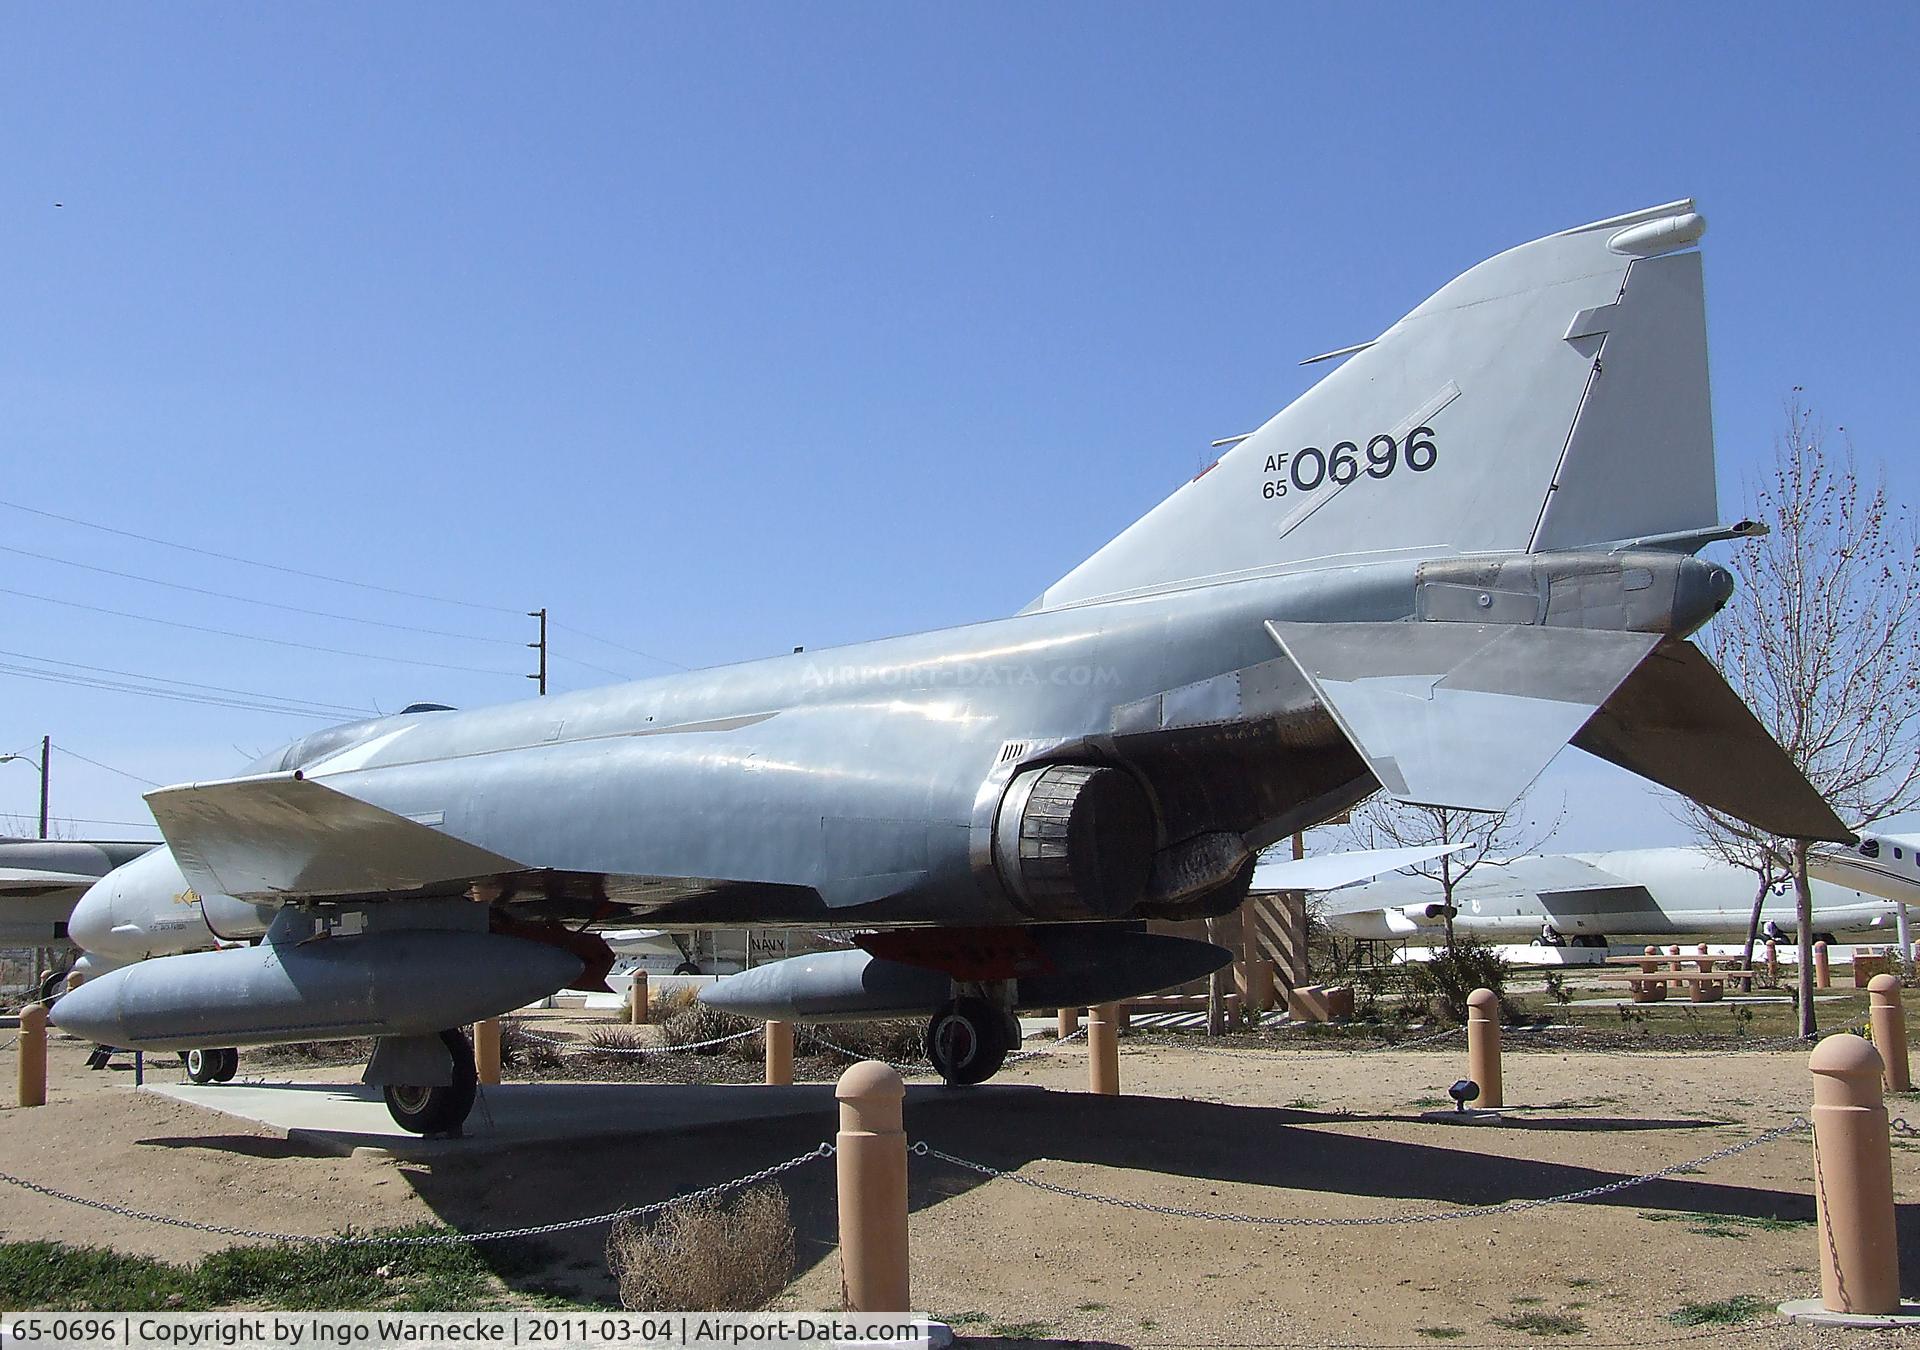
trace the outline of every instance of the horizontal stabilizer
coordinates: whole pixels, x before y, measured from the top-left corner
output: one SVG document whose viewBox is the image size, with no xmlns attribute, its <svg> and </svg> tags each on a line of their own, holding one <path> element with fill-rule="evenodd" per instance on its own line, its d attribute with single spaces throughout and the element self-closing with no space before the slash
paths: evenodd
<svg viewBox="0 0 1920 1350">
<path fill-rule="evenodd" d="M 1438 623 L 1267 623 L 1268 630 L 1295 664 L 1389 795 L 1410 803 L 1494 812 L 1508 808 L 1641 662 L 1660 639 L 1655 634 L 1504 624 Z"/>
<path fill-rule="evenodd" d="M 1261 864 L 1256 868 L 1250 889 L 1259 893 L 1279 891 L 1325 891 L 1347 886 L 1383 873 L 1420 864 L 1469 847 L 1465 842 L 1396 848 L 1351 851 Z"/>
<path fill-rule="evenodd" d="M 1688 642 L 1666 642 L 1624 684 L 1572 740 L 1578 747 L 1682 794 L 1714 810 L 1781 837 L 1850 842 L 1851 833 L 1706 657 Z"/>
<path fill-rule="evenodd" d="M 186 878 L 199 891 L 262 901 L 294 896 L 329 897 L 411 891 L 519 871 L 523 865 L 295 774 L 276 774 L 160 789 L 145 797 Z"/>
</svg>

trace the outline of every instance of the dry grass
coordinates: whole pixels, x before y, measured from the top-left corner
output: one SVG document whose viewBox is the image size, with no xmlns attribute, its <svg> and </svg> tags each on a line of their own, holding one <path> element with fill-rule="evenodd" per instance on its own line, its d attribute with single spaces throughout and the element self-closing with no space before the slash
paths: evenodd
<svg viewBox="0 0 1920 1350">
<path fill-rule="evenodd" d="M 682 985 L 651 993 L 648 1004 L 650 1021 L 656 1024 L 664 1023 L 688 1008 L 694 1005 L 698 992 L 696 988 Z"/>
<path fill-rule="evenodd" d="M 660 1024 L 662 1038 L 668 1046 L 692 1045 L 760 1028 L 760 1023 L 716 1009 L 696 1001 L 689 1003 Z M 742 1059 L 758 1059 L 764 1054 L 763 1039 L 756 1037 L 744 1037 L 721 1045 L 708 1045 L 689 1053 L 700 1055 L 731 1054 Z"/>
<path fill-rule="evenodd" d="M 694 1201 L 675 1206 L 648 1227 L 623 1219 L 612 1228 L 606 1250 L 609 1269 L 618 1285 L 622 1306 L 630 1310 L 753 1311 L 765 1308 L 793 1277 L 794 1233 L 785 1192 L 774 1184 L 745 1190 L 729 1204 L 719 1200 Z"/>
<path fill-rule="evenodd" d="M 839 1063 L 850 1063 L 863 1059 L 878 1059 L 892 1063 L 914 1064 L 924 1061 L 924 1022 L 919 1020 L 895 1019 L 813 1026 L 805 1024 L 796 1030 L 799 1047 L 805 1053 L 820 1054 Z M 811 1033 L 816 1033 L 851 1053 L 845 1054 L 825 1048 Z"/>
<path fill-rule="evenodd" d="M 522 1022 L 516 1018 L 504 1018 L 501 1023 L 501 1060 L 503 1067 L 529 1073 L 551 1071 L 559 1066 L 561 1057 L 560 1048 L 543 1040 L 534 1040 Z"/>
</svg>

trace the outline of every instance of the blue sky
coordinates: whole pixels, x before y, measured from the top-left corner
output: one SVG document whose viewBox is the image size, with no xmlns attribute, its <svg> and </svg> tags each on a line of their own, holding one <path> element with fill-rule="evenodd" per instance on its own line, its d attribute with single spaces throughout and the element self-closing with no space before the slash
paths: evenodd
<svg viewBox="0 0 1920 1350">
<path fill-rule="evenodd" d="M 523 695 L 529 608 L 554 610 L 557 688 L 690 666 L 987 618 L 1017 609 L 1208 460 L 1207 440 L 1251 428 L 1311 383 L 1298 358 L 1372 336 L 1461 269 L 1531 236 L 1691 194 L 1704 212 L 1723 510 L 1732 517 L 1793 385 L 1913 496 L 1906 348 L 1914 311 L 1916 13 L 1911 7 L 879 5 L 15 7 L 0 52 L 0 437 L 4 501 L 256 560 L 480 605 L 439 604 L 239 565 L 0 506 L 0 579 L 0 592 L 1 664 L 64 662 L 350 707 L 490 703 Z M 0 750 L 55 741 L 155 781 L 214 776 L 320 722 L 0 676 Z M 1544 785 L 1567 849 L 1677 840 L 1684 833 L 1636 781 L 1569 751 Z M 56 815 L 139 821 L 139 783 L 55 754 Z M 37 555 L 459 638 L 322 618 L 85 571 Z M 114 617 L 72 603 L 425 663 L 369 660 Z M 0 817 L 32 812 L 32 770 L 0 765 Z"/>
</svg>

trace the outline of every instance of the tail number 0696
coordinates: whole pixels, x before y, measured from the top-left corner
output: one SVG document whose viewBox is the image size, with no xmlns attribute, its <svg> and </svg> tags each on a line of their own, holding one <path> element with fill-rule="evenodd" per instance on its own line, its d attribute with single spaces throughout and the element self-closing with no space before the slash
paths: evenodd
<svg viewBox="0 0 1920 1350">
<path fill-rule="evenodd" d="M 1327 451 L 1311 445 L 1291 454 L 1281 453 L 1267 455 L 1263 471 L 1262 497 L 1269 500 L 1286 497 L 1291 492 L 1310 492 L 1329 482 L 1342 487 L 1361 478 L 1388 479 L 1402 463 L 1411 472 L 1422 473 L 1434 468 L 1439 454 L 1432 427 L 1421 426 L 1412 429 L 1401 443 L 1386 434 L 1375 435 L 1365 443 L 1364 451 L 1356 441 L 1340 441 Z"/>
</svg>

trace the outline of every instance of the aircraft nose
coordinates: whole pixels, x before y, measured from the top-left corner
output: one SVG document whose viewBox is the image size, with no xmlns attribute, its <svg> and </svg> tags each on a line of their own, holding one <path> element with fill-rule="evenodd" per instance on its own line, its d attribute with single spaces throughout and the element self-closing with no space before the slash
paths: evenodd
<svg viewBox="0 0 1920 1350">
<path fill-rule="evenodd" d="M 113 927 L 112 885 L 106 879 L 89 886 L 77 903 L 69 919 L 67 928 L 69 939 L 85 952 L 107 955 L 114 944 Z"/>
</svg>

